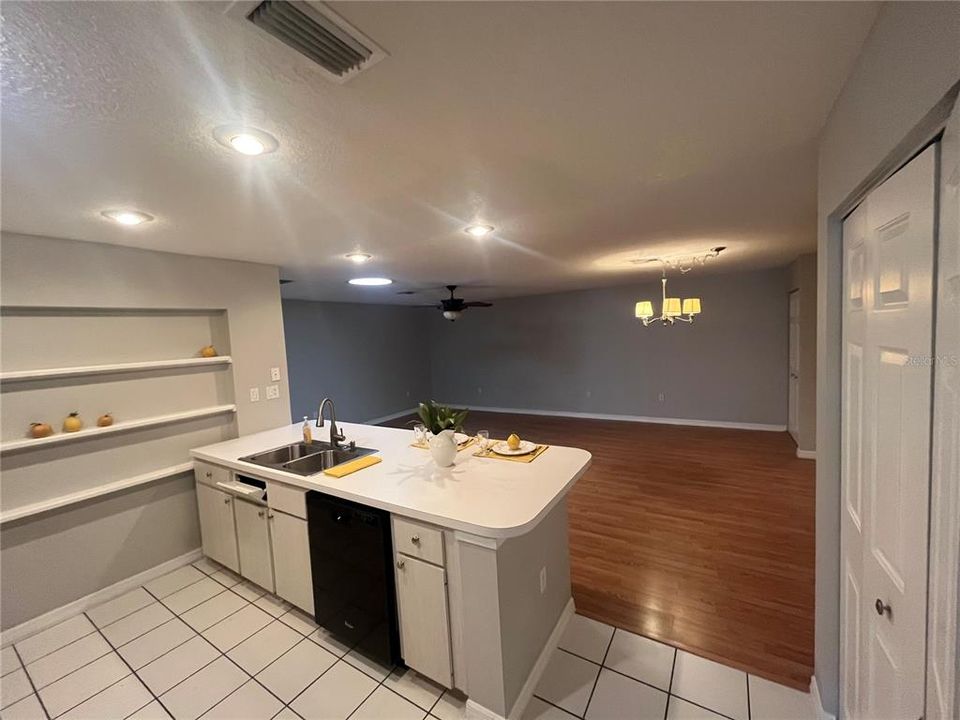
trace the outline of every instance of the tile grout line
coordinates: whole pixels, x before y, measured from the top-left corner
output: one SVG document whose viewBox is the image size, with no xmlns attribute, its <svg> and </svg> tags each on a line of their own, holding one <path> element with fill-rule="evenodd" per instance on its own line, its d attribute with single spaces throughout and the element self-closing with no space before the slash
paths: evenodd
<svg viewBox="0 0 960 720">
<path fill-rule="evenodd" d="M 560 647 L 556 648 L 567 654 L 571 655 L 615 674 L 634 681 L 661 692 L 668 692 L 651 683 L 632 676 L 609 666 L 601 665 L 592 660 Z"/>
<path fill-rule="evenodd" d="M 47 687 L 63 679 L 107 655 L 111 651 L 110 650 L 77 666 L 65 674 L 54 679 L 46 683 L 42 686 L 37 686 L 29 672 L 25 664 L 23 668 L 35 689 L 35 691 L 39 696 L 39 690 Z M 60 648 L 39 658 L 30 663 L 30 666 L 42 659 L 51 656 L 55 653 L 91 636 L 98 633 L 96 629 L 92 632 L 67 644 Z"/>
<path fill-rule="evenodd" d="M 96 632 L 98 628 L 91 622 L 93 629 L 81 636 L 57 648 L 35 658 L 28 664 L 32 664 L 64 648 L 73 643 L 88 637 Z M 39 635 L 47 630 L 43 630 L 17 643 L 11 643 L 10 647 L 16 647 L 17 644 L 22 644 L 23 642 Z M 18 651 L 18 657 L 21 663 L 21 666 L 25 669 L 27 665 L 22 659 Z M 66 620 L 52 627 L 56 627 L 66 622 Z M 53 628 L 47 628 L 48 631 Z M 67 618 L 69 620 L 74 618 Z"/>
<path fill-rule="evenodd" d="M 750 689 L 749 674 L 745 674 L 746 689 L 747 707 L 747 714 L 748 720 L 751 720 L 752 716 L 751 704 Z"/>
<path fill-rule="evenodd" d="M 616 635 L 617 630 L 615 627 L 609 639 L 603 656 L 601 660 L 599 669 L 596 676 L 587 702 L 583 711 L 583 716 L 585 717 L 588 711 L 598 684 L 600 675 L 605 668 L 605 663 L 614 639 Z"/>
<path fill-rule="evenodd" d="M 46 718 L 50 718 L 50 713 L 47 711 L 46 706 L 39 694 L 39 692 L 32 678 L 27 670 L 22 658 L 14 645 L 11 645 L 16 656 L 33 691 L 33 693 L 36 697 Z M 11 703 L 11 706 L 15 704 L 17 703 Z"/>
<path fill-rule="evenodd" d="M 668 691 L 667 704 L 664 711 L 664 720 L 667 720 L 669 711 L 670 701 L 673 696 L 672 693 L 672 687 L 676 666 L 678 656 L 678 652 L 677 648 L 674 648 L 673 660 L 671 666 L 671 670 L 670 679 L 668 683 Z"/>
</svg>

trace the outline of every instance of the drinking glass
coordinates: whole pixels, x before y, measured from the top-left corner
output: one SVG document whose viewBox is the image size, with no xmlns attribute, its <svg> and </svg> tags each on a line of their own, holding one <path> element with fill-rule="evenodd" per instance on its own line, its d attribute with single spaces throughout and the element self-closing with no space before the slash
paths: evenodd
<svg viewBox="0 0 960 720">
<path fill-rule="evenodd" d="M 489 431 L 485 430 L 478 430 L 475 437 L 481 453 L 485 453 L 487 449 L 489 442 Z"/>
<path fill-rule="evenodd" d="M 427 427 L 422 423 L 416 423 L 413 428 L 415 436 L 415 444 L 419 446 L 426 446 L 427 442 Z"/>
</svg>

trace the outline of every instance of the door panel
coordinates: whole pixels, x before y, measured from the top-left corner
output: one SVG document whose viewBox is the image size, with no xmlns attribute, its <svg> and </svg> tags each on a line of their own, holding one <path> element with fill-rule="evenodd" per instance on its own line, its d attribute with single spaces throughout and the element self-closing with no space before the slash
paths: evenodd
<svg viewBox="0 0 960 720">
<path fill-rule="evenodd" d="M 275 578 L 277 595 L 314 616 L 313 587 L 307 521 L 279 512 L 270 512 L 270 525 Z"/>
<path fill-rule="evenodd" d="M 198 510 L 201 528 L 203 554 L 236 572 L 239 568 L 236 530 L 234 522 L 233 497 L 228 494 L 198 482 L 197 489 Z"/>
<path fill-rule="evenodd" d="M 418 672 L 446 686 L 450 684 L 452 669 L 451 651 L 445 573 L 444 569 L 417 559 L 398 554 L 396 578 L 404 662 Z"/>
<path fill-rule="evenodd" d="M 932 351 L 932 295 L 936 148 L 931 146 L 869 195 L 844 223 L 844 264 L 842 473 L 843 513 L 840 542 L 844 566 L 841 671 L 844 716 L 848 718 L 913 720 L 923 715 L 927 576 L 931 374 L 929 361 Z"/>
<path fill-rule="evenodd" d="M 240 567 L 240 574 L 260 586 L 272 592 L 274 588 L 270 541 L 266 507 L 239 500 L 235 500 L 235 508 Z"/>
</svg>

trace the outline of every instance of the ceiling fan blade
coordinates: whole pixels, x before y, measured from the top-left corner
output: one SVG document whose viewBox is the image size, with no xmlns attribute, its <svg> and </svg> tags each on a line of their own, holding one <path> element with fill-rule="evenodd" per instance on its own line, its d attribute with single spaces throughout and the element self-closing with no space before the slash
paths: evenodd
<svg viewBox="0 0 960 720">
<path fill-rule="evenodd" d="M 493 303 L 489 302 L 479 301 L 473 301 L 464 303 L 464 307 L 492 307 Z"/>
</svg>

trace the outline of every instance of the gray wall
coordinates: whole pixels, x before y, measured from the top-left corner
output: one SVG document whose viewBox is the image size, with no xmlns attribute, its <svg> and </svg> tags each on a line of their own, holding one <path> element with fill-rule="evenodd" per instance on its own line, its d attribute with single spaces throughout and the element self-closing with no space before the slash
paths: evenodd
<svg viewBox="0 0 960 720">
<path fill-rule="evenodd" d="M 328 395 L 335 400 L 338 417 L 343 420 L 362 422 L 403 411 L 430 397 L 430 360 L 427 322 L 431 314 L 429 309 L 404 307 L 283 300 L 283 313 L 294 422 L 305 416 L 315 417 L 319 402 Z"/>
<path fill-rule="evenodd" d="M 229 420 L 228 432 L 246 434 L 288 423 L 291 411 L 284 379 L 280 399 L 250 404 L 247 387 L 268 384 L 270 367 L 279 367 L 286 378 L 286 364 L 277 267 L 171 254 L 93 243 L 3 233 L 1 237 L 3 261 L 0 271 L 0 300 L 3 306 L 43 306 L 51 308 L 225 309 L 233 364 L 231 392 L 238 407 L 235 421 Z M 2 628 L 9 628 L 200 547 L 194 483 L 189 475 L 180 475 L 141 488 L 4 524 L 0 533 L 0 563 L 2 567 Z M 80 472 L 92 487 L 116 478 L 109 476 L 138 452 L 147 461 L 153 451 L 146 437 L 185 431 L 179 424 L 145 433 L 122 434 L 124 447 L 110 445 L 112 456 L 101 463 L 102 472 Z M 32 452 L 36 458 L 72 453 L 79 462 L 103 449 L 104 439 Z M 130 330 L 90 338 L 125 361 Z M 35 458 L 4 457 L 4 470 L 16 463 L 36 462 Z M 69 348 L 62 348 L 63 355 L 51 359 L 50 365 L 69 364 Z M 189 395 L 194 385 L 184 382 L 170 391 Z M 4 345 L 4 359 L 17 357 L 17 348 Z M 29 333 L 19 332 L 20 343 L 30 342 Z M 185 449 L 179 462 L 190 460 Z M 141 415 L 151 415 L 148 402 Z"/>
<path fill-rule="evenodd" d="M 672 275 L 668 283 L 669 294 L 701 296 L 705 312 L 691 325 L 643 327 L 633 314 L 637 299 L 652 298 L 659 311 L 660 284 L 657 278 L 637 285 L 496 301 L 494 308 L 470 310 L 454 324 L 435 314 L 430 317 L 434 397 L 442 401 L 470 406 L 559 411 L 785 425 L 787 408 L 787 277 L 785 268 L 745 273 Z"/>
<path fill-rule="evenodd" d="M 816 389 L 817 301 L 817 262 L 815 252 L 801 256 L 789 266 L 789 290 L 800 291 L 799 321 L 800 325 L 799 390 L 798 404 L 799 410 L 798 449 L 815 452 L 816 446 Z"/>
<path fill-rule="evenodd" d="M 840 409 L 841 266 L 840 259 L 840 212 L 885 168 L 908 157 L 912 147 L 930 138 L 917 130 L 926 124 L 924 120 L 960 77 L 960 3 L 885 3 L 856 64 L 825 125 L 820 141 L 818 181 L 818 324 L 816 586 L 815 672 L 825 710 L 836 714 L 838 706 L 839 659 Z"/>
</svg>

